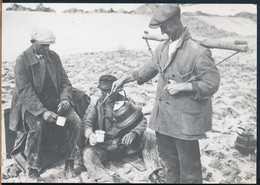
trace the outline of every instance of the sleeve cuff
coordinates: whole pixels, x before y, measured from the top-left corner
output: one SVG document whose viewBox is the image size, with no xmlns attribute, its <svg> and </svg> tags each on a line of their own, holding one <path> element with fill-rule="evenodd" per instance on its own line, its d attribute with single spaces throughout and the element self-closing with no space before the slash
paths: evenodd
<svg viewBox="0 0 260 185">
<path fill-rule="evenodd" d="M 139 76 L 139 75 L 137 71 L 133 71 L 135 72 L 132 72 L 132 75 L 136 81 L 138 85 L 141 85 L 145 82 L 142 80 L 141 79 Z"/>
<path fill-rule="evenodd" d="M 72 101 L 70 99 L 64 98 L 60 100 L 60 102 L 64 100 L 66 100 L 71 104 L 69 105 L 73 106 Z"/>
<path fill-rule="evenodd" d="M 93 129 L 89 128 L 85 130 L 85 137 L 88 138 L 89 138 L 89 135 L 94 132 L 91 130 Z"/>
<path fill-rule="evenodd" d="M 193 98 L 196 99 L 198 99 L 200 96 L 200 90 L 197 82 L 195 81 L 193 81 L 192 83 L 191 81 L 192 87 L 194 94 Z"/>
<path fill-rule="evenodd" d="M 49 110 L 44 107 L 42 107 L 40 111 L 36 112 L 35 113 L 34 115 L 38 117 L 39 116 L 43 116 L 44 112 L 48 111 Z"/>
<path fill-rule="evenodd" d="M 135 131 L 130 131 L 134 133 L 135 133 L 137 137 L 140 135 L 139 133 Z"/>
</svg>

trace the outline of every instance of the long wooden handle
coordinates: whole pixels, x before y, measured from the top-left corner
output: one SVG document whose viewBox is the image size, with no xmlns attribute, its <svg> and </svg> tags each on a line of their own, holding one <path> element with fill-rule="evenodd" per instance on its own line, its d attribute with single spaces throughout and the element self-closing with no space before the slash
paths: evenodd
<svg viewBox="0 0 260 185">
<path fill-rule="evenodd" d="M 248 50 L 248 46 L 246 45 L 238 45 L 236 41 L 232 42 L 225 42 L 215 39 L 205 39 L 203 40 L 196 38 L 192 40 L 194 40 L 204 46 L 210 48 L 224 49 L 228 50 L 232 50 L 242 52 L 247 52 Z M 166 35 L 150 34 L 146 31 L 145 31 L 142 37 L 142 38 L 146 40 L 163 41 L 168 39 L 170 38 Z M 246 43 L 248 42 L 243 42 Z"/>
<path fill-rule="evenodd" d="M 143 39 L 151 40 L 158 41 L 163 41 L 168 39 L 170 38 L 166 35 L 161 35 L 153 34 L 149 34 L 146 30 L 142 36 Z"/>
<path fill-rule="evenodd" d="M 221 49 L 232 50 L 242 52 L 247 52 L 248 50 L 248 46 L 246 45 L 237 45 L 231 42 L 225 42 L 216 40 L 206 39 L 201 41 L 197 40 L 195 41 L 199 42 L 202 45 L 209 48 L 214 48 Z"/>
</svg>

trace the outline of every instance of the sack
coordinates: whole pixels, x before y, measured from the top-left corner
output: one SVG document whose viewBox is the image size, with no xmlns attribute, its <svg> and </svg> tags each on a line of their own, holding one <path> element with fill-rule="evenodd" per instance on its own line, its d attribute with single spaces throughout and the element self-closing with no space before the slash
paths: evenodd
<svg viewBox="0 0 260 185">
<path fill-rule="evenodd" d="M 87 96 L 89 95 L 85 94 L 85 92 L 80 90 L 76 88 L 72 88 L 72 93 L 73 107 L 75 111 L 79 116 L 82 119 L 89 105 L 91 100 L 90 96 Z"/>
</svg>

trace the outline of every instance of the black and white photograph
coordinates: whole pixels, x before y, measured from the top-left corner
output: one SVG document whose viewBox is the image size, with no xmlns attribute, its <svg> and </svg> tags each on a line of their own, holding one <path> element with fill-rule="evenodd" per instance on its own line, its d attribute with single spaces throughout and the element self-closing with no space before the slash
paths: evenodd
<svg viewBox="0 0 260 185">
<path fill-rule="evenodd" d="M 16 3 L 2 2 L 1 103 L 2 118 L 1 131 L 1 183 L 130 183 L 225 184 L 255 184 L 257 180 L 257 21 L 257 4 L 175 3 L 55 3 L 40 2 L 30 3 L 22 2 Z"/>
</svg>

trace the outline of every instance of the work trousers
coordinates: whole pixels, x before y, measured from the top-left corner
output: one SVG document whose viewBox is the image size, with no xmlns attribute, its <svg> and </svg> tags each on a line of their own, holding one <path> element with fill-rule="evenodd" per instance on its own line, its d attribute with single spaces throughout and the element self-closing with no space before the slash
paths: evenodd
<svg viewBox="0 0 260 185">
<path fill-rule="evenodd" d="M 156 131 L 156 139 L 158 147 L 159 155 L 162 160 L 165 164 L 166 169 L 166 179 L 167 183 L 202 183 L 202 176 L 200 156 L 200 151 L 199 144 L 198 140 L 183 140 L 164 135 L 163 135 Z"/>
<path fill-rule="evenodd" d="M 59 139 L 60 140 L 68 139 L 66 141 L 65 159 L 68 160 L 75 160 L 79 150 L 78 145 L 79 145 L 82 132 L 82 125 L 81 120 L 72 107 L 71 106 L 68 110 L 64 111 L 63 116 L 67 118 L 64 128 L 59 126 L 55 123 L 51 123 L 47 122 L 40 116 L 37 117 L 27 111 L 25 113 L 25 117 L 24 117 L 27 127 L 28 131 L 27 132 L 27 136 L 24 153 L 26 155 L 27 159 L 28 166 L 32 168 L 41 169 L 42 165 L 43 144 L 43 140 L 47 132 L 51 133 L 54 136 L 56 136 L 56 141 L 52 141 L 59 143 Z M 61 135 L 66 138 L 60 138 L 61 134 L 60 135 L 60 131 L 65 130 L 67 135 Z"/>
<path fill-rule="evenodd" d="M 93 146 L 89 145 L 83 149 L 83 154 L 84 164 L 88 171 L 90 177 L 95 180 L 102 180 L 99 182 L 113 182 L 113 178 L 111 174 L 105 168 L 102 163 L 113 159 L 123 157 L 122 155 L 124 155 L 124 151 L 115 150 L 113 151 L 107 151 L 97 145 Z M 162 169 L 161 162 L 159 158 L 158 151 L 156 147 L 156 142 L 155 133 L 149 130 L 146 130 L 142 135 L 140 140 L 139 147 L 136 148 L 136 152 L 142 152 L 143 159 L 147 170 L 148 170 L 148 174 L 150 174 L 157 170 Z"/>
</svg>

